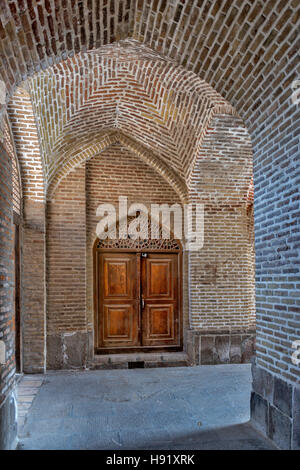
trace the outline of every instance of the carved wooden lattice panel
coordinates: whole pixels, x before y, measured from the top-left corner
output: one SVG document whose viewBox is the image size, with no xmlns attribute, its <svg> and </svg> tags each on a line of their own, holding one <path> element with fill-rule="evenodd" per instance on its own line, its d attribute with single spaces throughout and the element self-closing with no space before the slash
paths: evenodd
<svg viewBox="0 0 300 470">
<path fill-rule="evenodd" d="M 97 249 L 132 249 L 138 251 L 173 250 L 180 251 L 180 247 L 179 243 L 175 240 L 159 239 L 150 239 L 144 240 L 140 239 L 134 240 L 130 239 L 113 239 L 99 240 L 97 244 Z"/>
<path fill-rule="evenodd" d="M 144 225 L 140 229 L 142 233 L 145 233 L 145 229 L 149 235 L 149 238 L 135 238 L 137 239 L 130 238 L 130 234 L 127 238 L 117 238 L 119 239 L 112 238 L 112 231 L 111 227 L 108 231 L 108 238 L 104 239 L 99 239 L 97 243 L 97 249 L 129 249 L 137 251 L 152 251 L 161 250 L 180 251 L 181 247 L 180 243 L 178 240 L 171 238 L 163 238 L 163 230 L 160 224 L 158 226 L 158 238 L 151 238 L 151 225 L 150 221 L 145 219 Z M 132 217 L 128 217 L 128 225 L 134 218 Z M 117 233 L 119 233 L 119 224 L 116 225 Z"/>
</svg>

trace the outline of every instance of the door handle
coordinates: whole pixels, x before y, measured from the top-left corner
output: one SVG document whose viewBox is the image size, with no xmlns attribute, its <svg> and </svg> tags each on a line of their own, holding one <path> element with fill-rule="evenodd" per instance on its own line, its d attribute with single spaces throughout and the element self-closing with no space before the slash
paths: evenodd
<svg viewBox="0 0 300 470">
<path fill-rule="evenodd" d="M 141 300 L 141 306 L 142 310 L 143 310 L 145 306 L 145 302 L 143 297 Z"/>
</svg>

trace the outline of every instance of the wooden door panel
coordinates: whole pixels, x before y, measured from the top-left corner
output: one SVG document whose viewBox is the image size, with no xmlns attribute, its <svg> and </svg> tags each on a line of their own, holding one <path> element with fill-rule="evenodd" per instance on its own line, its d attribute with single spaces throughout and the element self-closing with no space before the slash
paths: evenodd
<svg viewBox="0 0 300 470">
<path fill-rule="evenodd" d="M 100 351 L 117 352 L 124 349 L 131 349 L 180 347 L 180 343 L 179 280 L 179 258 L 177 254 L 161 253 L 148 253 L 145 257 L 139 253 L 123 253 L 97 252 L 97 277 L 98 295 L 97 299 L 98 307 L 98 338 L 96 348 Z"/>
<path fill-rule="evenodd" d="M 172 289 L 173 285 L 172 272 L 172 262 L 169 260 L 149 259 L 149 261 L 147 264 L 147 269 L 146 276 L 149 281 L 147 284 L 147 290 L 146 295 L 147 299 L 158 299 L 162 298 L 169 299 L 173 299 L 173 294 Z"/>
<path fill-rule="evenodd" d="M 142 318 L 142 346 L 180 346 L 179 316 L 178 285 L 178 255 L 172 254 L 159 254 L 152 253 L 142 258 L 142 295 L 143 299 Z"/>
<path fill-rule="evenodd" d="M 110 347 L 111 346 L 117 343 L 125 343 L 132 342 L 134 338 L 135 332 L 135 327 L 134 323 L 135 317 L 132 305 L 104 305 L 104 322 L 103 326 L 104 334 L 104 344 L 105 346 L 108 342 Z"/>
<path fill-rule="evenodd" d="M 99 255 L 99 321 L 98 348 L 109 348 L 132 347 L 139 345 L 139 294 L 137 282 L 137 258 L 135 254 L 126 253 L 126 254 L 103 253 Z"/>
<path fill-rule="evenodd" d="M 147 305 L 145 312 L 147 329 L 148 327 L 147 336 L 148 340 L 152 341 L 167 340 L 174 341 L 174 310 L 173 305 L 162 304 L 162 305 L 157 304 L 153 305 Z"/>
<path fill-rule="evenodd" d="M 108 256 L 103 259 L 103 295 L 104 299 L 110 298 L 111 299 L 120 297 L 125 298 L 132 299 L 134 295 L 135 286 L 130 282 L 130 278 L 133 273 L 132 264 L 132 260 L 128 256 L 123 259 L 119 257 L 118 258 L 110 256 Z"/>
</svg>

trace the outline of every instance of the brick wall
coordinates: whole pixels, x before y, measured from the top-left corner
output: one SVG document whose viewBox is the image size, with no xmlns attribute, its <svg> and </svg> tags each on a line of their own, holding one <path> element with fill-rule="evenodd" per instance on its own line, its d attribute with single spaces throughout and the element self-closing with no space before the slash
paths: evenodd
<svg viewBox="0 0 300 470">
<path fill-rule="evenodd" d="M 23 370 L 28 373 L 35 372 L 43 372 L 45 368 L 46 315 L 45 304 L 45 210 L 44 177 L 40 153 L 38 133 L 29 92 L 19 87 L 8 105 L 8 111 L 16 153 L 20 168 L 22 187 L 21 264 L 21 319 Z"/>
<path fill-rule="evenodd" d="M 30 96 L 27 91 L 19 87 L 8 104 L 8 115 L 11 126 L 15 148 L 20 168 L 22 185 L 22 195 L 24 199 L 28 199 L 36 201 L 44 201 L 44 178 L 41 158 L 40 154 L 39 139 Z"/>
<path fill-rule="evenodd" d="M 1 242 L 1 297 L 0 295 L 1 307 L 0 340 L 4 341 L 6 350 L 6 359 L 5 364 L 0 365 L 1 375 L 1 382 L 0 402 L 2 402 L 12 387 L 14 379 L 15 363 L 14 338 L 14 320 L 13 315 L 14 307 L 13 292 L 14 276 L 12 230 L 12 199 L 11 160 L 1 144 L 0 150 L 1 164 L 0 209 L 1 207 L 1 231 L 2 235 Z"/>
<path fill-rule="evenodd" d="M 80 167 L 73 170 L 59 185 L 52 199 L 47 204 L 47 347 L 47 365 L 49 369 L 84 365 L 88 348 L 86 313 L 86 207 L 85 184 L 85 167 Z M 80 349 L 76 352 L 76 344 Z"/>
<path fill-rule="evenodd" d="M 22 233 L 21 238 L 22 242 L 21 261 L 21 309 L 22 343 L 23 371 L 26 373 L 42 373 L 45 369 L 46 314 L 45 295 L 46 288 L 45 283 L 45 204 L 42 202 L 33 201 L 29 199 L 24 199 L 23 204 L 23 214 Z"/>
<path fill-rule="evenodd" d="M 15 363 L 15 338 L 14 305 L 13 291 L 14 281 L 13 246 L 12 215 L 13 217 L 12 204 L 12 161 L 0 142 L 0 177 L 1 181 L 0 190 L 0 231 L 1 235 L 0 242 L 0 341 L 1 353 L 0 376 L 0 448 L 9 449 L 13 445 L 16 438 L 16 412 L 13 395 L 14 385 Z"/>
<path fill-rule="evenodd" d="M 292 88 L 286 85 L 277 98 L 275 93 L 267 100 L 263 116 L 257 118 L 257 125 L 253 131 L 254 156 L 255 210 L 256 262 L 256 301 L 258 325 L 257 332 L 257 364 L 275 374 L 279 374 L 289 381 L 300 382 L 300 369 L 291 363 L 292 342 L 300 338 L 299 281 L 299 197 L 299 151 L 300 106 L 292 104 Z M 295 72 L 288 62 L 282 71 L 289 83 Z M 273 107 L 275 116 L 269 114 Z"/>
<path fill-rule="evenodd" d="M 12 180 L 13 202 L 13 211 L 19 216 L 21 216 L 22 209 L 21 204 L 22 206 L 22 186 L 21 182 L 20 169 L 18 159 L 16 153 L 14 139 L 13 137 L 9 120 L 8 121 L 8 117 L 4 122 L 4 127 L 3 131 L 4 137 L 4 145 L 6 150 L 9 155 L 12 162 Z"/>
<path fill-rule="evenodd" d="M 293 342 L 300 339 L 300 328 L 299 215 L 299 153 L 300 105 L 292 102 L 292 89 L 291 84 L 300 74 L 299 62 L 291 52 L 277 63 L 277 72 L 266 85 L 265 100 L 249 121 L 249 126 L 252 133 L 254 150 L 255 219 L 256 271 L 257 347 L 256 366 L 253 371 L 254 378 L 251 411 L 253 422 L 280 447 L 286 449 L 300 449 L 300 444 L 299 386 L 300 382 L 300 366 L 292 362 L 292 354 L 296 351 L 293 347 Z"/>
<path fill-rule="evenodd" d="M 253 302 L 254 281 L 251 254 L 253 250 L 249 221 L 251 214 L 247 214 L 248 194 L 252 176 L 252 154 L 250 138 L 242 121 L 237 117 L 225 115 L 217 115 L 212 120 L 202 143 L 189 184 L 189 196 L 191 203 L 204 203 L 204 248 L 198 251 L 190 253 L 190 297 L 191 323 L 192 327 L 206 329 L 228 329 L 244 331 L 255 327 L 255 308 Z"/>
<path fill-rule="evenodd" d="M 192 329 L 187 336 L 188 348 L 196 363 L 207 364 L 235 362 L 247 362 L 254 353 L 255 343 L 254 265 L 253 214 L 250 208 L 253 195 L 251 190 L 252 166 L 252 153 L 249 135 L 241 119 L 233 115 L 218 114 L 213 116 L 206 133 L 203 138 L 189 182 L 189 202 L 204 204 L 204 245 L 201 250 L 189 253 L 189 269 L 190 325 Z"/>
</svg>

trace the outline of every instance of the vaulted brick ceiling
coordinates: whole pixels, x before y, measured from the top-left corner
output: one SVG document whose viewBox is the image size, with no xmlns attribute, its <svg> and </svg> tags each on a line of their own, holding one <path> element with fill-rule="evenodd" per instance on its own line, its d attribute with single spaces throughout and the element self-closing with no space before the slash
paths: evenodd
<svg viewBox="0 0 300 470">
<path fill-rule="evenodd" d="M 192 149 L 196 149 L 210 108 L 227 100 L 245 120 L 256 145 L 255 137 L 272 111 L 272 99 L 285 94 L 284 87 L 278 87 L 279 82 L 288 86 L 296 75 L 299 45 L 296 26 L 300 24 L 299 19 L 300 6 L 298 0 L 266 0 L 216 0 L 212 1 L 116 0 L 9 0 L 0 4 L 0 49 L 1 59 L 0 74 L 7 86 L 8 92 L 12 95 L 15 85 L 37 72 L 41 72 L 29 82 L 40 132 L 46 172 L 51 173 L 54 160 L 68 158 L 61 154 L 62 144 L 68 153 L 68 145 L 74 149 L 79 141 L 84 142 L 85 136 L 90 142 L 104 130 L 104 121 L 120 130 L 152 150 L 169 164 L 182 177 L 186 175 L 191 162 Z M 91 83 L 95 73 L 94 67 L 90 81 L 70 80 L 73 71 L 82 74 L 86 63 L 110 71 L 96 87 Z M 130 84 L 139 90 L 131 100 L 144 96 L 144 101 L 140 111 L 143 119 L 130 113 L 131 101 L 120 97 L 130 93 Z M 181 122 L 188 99 L 191 113 L 202 114 L 196 126 L 190 118 L 187 128 L 195 134 L 181 132 Z M 113 60 L 109 55 L 122 62 L 122 56 L 127 60 L 131 53 L 128 69 L 117 77 L 113 75 Z M 82 126 L 83 120 L 89 118 L 89 107 L 96 111 L 100 98 L 103 123 L 97 119 L 87 127 Z M 219 95 L 207 87 L 205 93 L 210 94 L 204 110 L 197 100 L 204 102 L 202 79 L 210 84 Z M 114 82 L 113 96 L 104 103 L 103 92 L 107 93 L 115 79 L 120 87 Z M 55 120 L 47 121 L 46 101 L 54 113 Z M 151 83 L 142 70 L 154 70 Z M 198 89 L 198 96 L 192 101 L 188 92 Z M 72 129 L 80 129 L 77 143 Z M 61 89 L 61 80 L 65 80 L 65 94 Z M 176 81 L 176 94 L 172 93 L 172 85 Z M 37 96 L 38 88 L 44 92 L 44 96 Z M 163 107 L 164 99 L 168 109 L 167 115 Z M 160 82 L 155 81 L 160 72 Z M 155 139 L 160 134 L 162 141 Z M 103 47 L 115 43 L 112 47 Z"/>
<path fill-rule="evenodd" d="M 164 60 L 147 48 L 141 48 L 139 43 L 130 40 L 111 46 L 105 46 L 92 53 L 81 53 L 43 72 L 36 74 L 28 83 L 39 130 L 46 175 L 51 179 L 55 170 L 68 161 L 76 148 L 79 153 L 85 144 L 93 145 L 114 130 L 133 139 L 159 157 L 181 177 L 185 177 L 191 165 L 194 153 L 209 122 L 212 109 L 221 108 L 230 113 L 234 112 L 231 106 L 207 84 L 193 73 Z"/>
<path fill-rule="evenodd" d="M 0 4 L 1 74 L 10 91 L 17 80 L 19 82 L 37 71 L 78 52 L 99 47 L 129 37 L 135 39 L 197 74 L 208 82 L 237 108 L 246 110 L 253 99 L 251 91 L 262 85 L 276 69 L 279 74 L 282 63 L 297 55 L 297 32 L 295 25 L 299 24 L 299 0 L 286 1 L 278 0 L 213 0 L 185 1 L 147 0 L 80 0 L 8 0 Z M 249 96 L 249 101 L 245 98 L 244 94 Z"/>
</svg>

